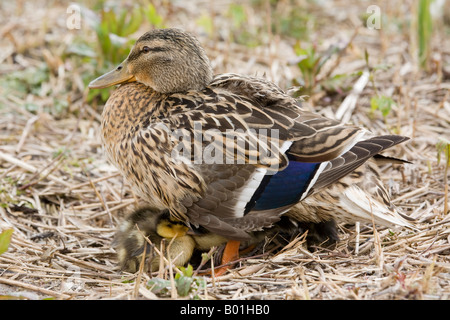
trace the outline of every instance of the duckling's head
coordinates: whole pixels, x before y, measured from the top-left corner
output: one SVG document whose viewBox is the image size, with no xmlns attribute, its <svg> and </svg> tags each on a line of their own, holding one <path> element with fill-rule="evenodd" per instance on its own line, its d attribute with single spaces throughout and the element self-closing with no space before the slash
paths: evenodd
<svg viewBox="0 0 450 320">
<path fill-rule="evenodd" d="M 181 237 L 186 235 L 189 229 L 189 228 L 180 221 L 175 220 L 170 217 L 169 214 L 163 214 L 160 218 L 156 226 L 156 233 L 160 236 L 164 238 L 169 238 L 169 239 L 177 237 Z"/>
<path fill-rule="evenodd" d="M 191 35 L 179 29 L 170 28 L 168 29 L 158 29 L 150 31 L 141 36 L 132 48 L 127 58 L 118 66 L 113 70 L 94 80 L 89 84 L 89 88 L 105 88 L 113 85 L 136 81 L 136 80 L 150 87 L 157 92 L 166 93 L 184 92 L 190 90 L 201 90 L 211 82 L 213 75 L 212 68 L 208 58 L 204 50 L 197 39 Z"/>
</svg>

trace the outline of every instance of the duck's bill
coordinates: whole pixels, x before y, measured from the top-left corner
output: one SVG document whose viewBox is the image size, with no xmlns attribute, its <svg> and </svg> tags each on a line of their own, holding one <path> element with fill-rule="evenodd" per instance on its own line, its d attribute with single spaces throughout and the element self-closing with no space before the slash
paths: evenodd
<svg viewBox="0 0 450 320">
<path fill-rule="evenodd" d="M 109 87 L 115 85 L 136 81 L 135 77 L 127 71 L 126 65 L 122 64 L 116 68 L 105 74 L 101 76 L 89 83 L 88 87 L 91 89 L 100 89 Z"/>
</svg>

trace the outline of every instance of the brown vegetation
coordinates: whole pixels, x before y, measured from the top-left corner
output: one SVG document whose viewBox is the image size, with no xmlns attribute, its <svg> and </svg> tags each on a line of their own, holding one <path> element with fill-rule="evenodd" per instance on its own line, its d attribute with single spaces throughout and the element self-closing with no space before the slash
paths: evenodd
<svg viewBox="0 0 450 320">
<path fill-rule="evenodd" d="M 407 214 L 418 220 L 418 230 L 376 228 L 372 225 L 340 226 L 341 241 L 335 249 L 306 250 L 302 236 L 275 253 L 246 258 L 228 274 L 219 278 L 196 276 L 188 296 L 208 299 L 450 299 L 450 215 L 445 210 L 445 156 L 438 162 L 436 145 L 442 139 L 450 140 L 450 38 L 447 12 L 441 20 L 436 18 L 429 48 L 429 58 L 423 68 L 419 67 L 417 38 L 415 30 L 415 1 L 377 1 L 382 13 L 382 29 L 372 30 L 363 25 L 368 13 L 363 1 L 332 1 L 322 7 L 305 1 L 261 1 L 258 6 L 244 2 L 241 8 L 231 8 L 228 1 L 192 1 L 182 8 L 164 1 L 154 6 L 166 25 L 182 27 L 199 35 L 212 61 L 215 71 L 264 75 L 286 89 L 300 81 L 306 72 L 298 67 L 294 47 L 314 45 L 320 59 L 331 45 L 341 48 L 329 58 L 318 72 L 310 71 L 316 79 L 303 106 L 332 117 L 339 111 L 351 122 L 364 126 L 378 134 L 394 133 L 412 137 L 410 141 L 393 149 L 390 154 L 409 160 L 411 164 L 383 167 L 383 178 L 396 204 Z M 28 299 L 77 299 L 182 298 L 178 291 L 169 289 L 176 282 L 168 271 L 157 276 L 144 273 L 130 274 L 120 272 L 111 242 L 120 218 L 138 201 L 124 180 L 104 158 L 99 139 L 99 124 L 103 99 L 89 95 L 86 84 L 100 72 L 96 67 L 97 39 L 86 15 L 82 19 L 81 29 L 68 30 L 66 24 L 68 16 L 66 2 L 53 1 L 50 8 L 46 3 L 18 1 L 0 4 L 0 227 L 0 231 L 14 229 L 8 250 L 0 256 L 0 298 L 22 297 Z M 296 34 L 286 34 L 285 24 L 275 23 L 290 14 L 294 8 L 305 15 L 291 17 L 303 22 L 298 29 L 303 38 Z M 373 110 L 372 97 L 385 97 L 389 102 L 389 110 Z M 156 276 L 169 281 L 158 291 L 147 282 Z M 354 87 L 364 70 L 370 70 L 370 76 L 358 89 Z M 133 40 L 151 25 L 144 23 L 129 37 Z M 273 29 L 263 24 L 274 23 Z"/>
</svg>

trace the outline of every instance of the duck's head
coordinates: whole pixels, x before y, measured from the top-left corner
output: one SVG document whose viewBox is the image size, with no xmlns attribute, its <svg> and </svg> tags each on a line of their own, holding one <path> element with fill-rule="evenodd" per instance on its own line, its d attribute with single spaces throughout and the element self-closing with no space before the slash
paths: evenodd
<svg viewBox="0 0 450 320">
<path fill-rule="evenodd" d="M 138 39 L 127 58 L 116 68 L 94 80 L 89 84 L 89 88 L 94 89 L 106 88 L 110 86 L 134 81 L 138 81 L 150 87 L 157 92 L 166 93 L 184 92 L 190 90 L 201 90 L 211 82 L 212 78 L 212 69 L 208 58 L 204 50 L 197 39 L 191 35 L 179 29 L 174 29 L 158 29 L 147 32 Z"/>
</svg>

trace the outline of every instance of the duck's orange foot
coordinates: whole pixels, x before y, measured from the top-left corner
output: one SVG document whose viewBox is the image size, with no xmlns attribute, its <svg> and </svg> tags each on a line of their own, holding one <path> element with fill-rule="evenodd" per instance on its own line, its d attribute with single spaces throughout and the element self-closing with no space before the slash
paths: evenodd
<svg viewBox="0 0 450 320">
<path fill-rule="evenodd" d="M 235 265 L 234 264 L 233 262 L 238 260 L 239 259 L 239 255 L 240 241 L 233 240 L 229 240 L 227 243 L 223 252 L 222 259 L 221 263 L 222 267 L 219 267 L 214 270 L 214 276 L 220 276 L 224 274 L 231 268 Z"/>
</svg>

